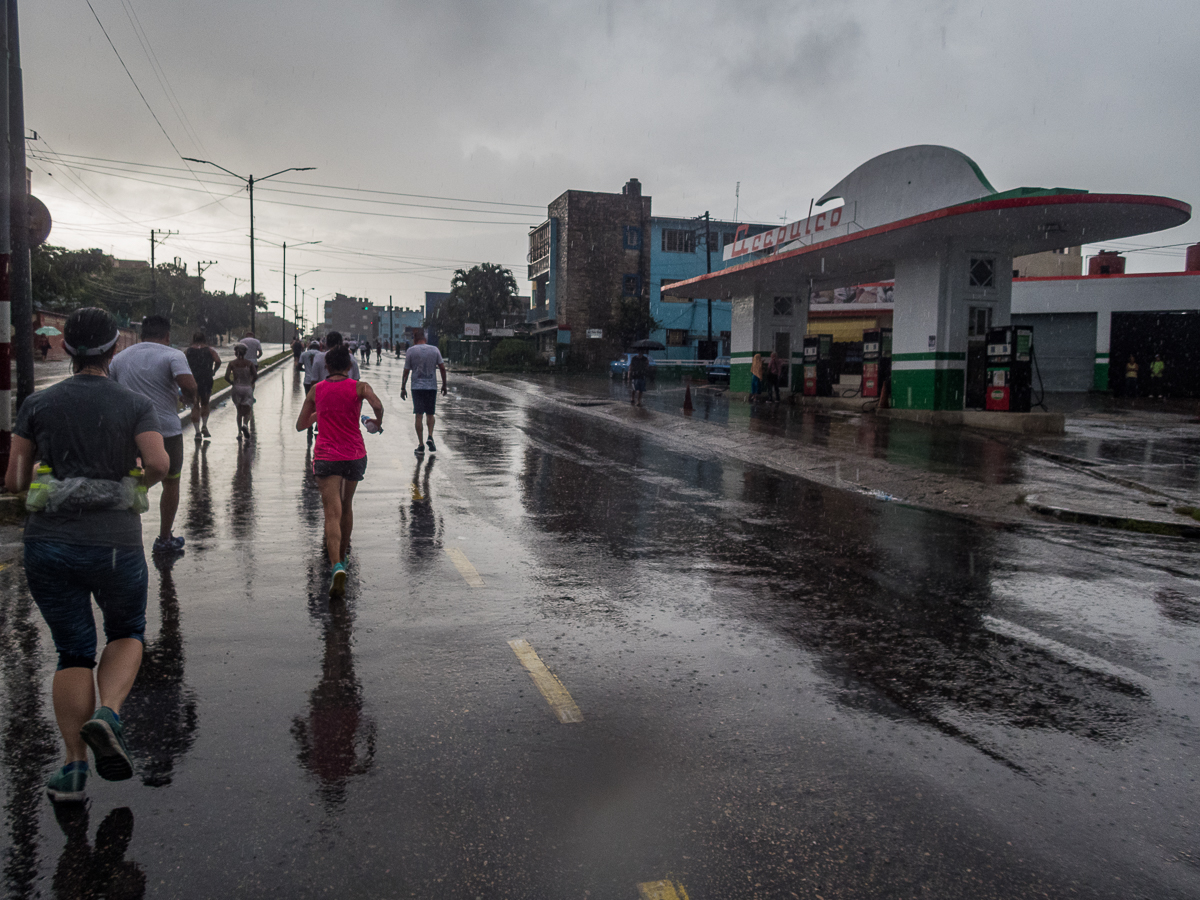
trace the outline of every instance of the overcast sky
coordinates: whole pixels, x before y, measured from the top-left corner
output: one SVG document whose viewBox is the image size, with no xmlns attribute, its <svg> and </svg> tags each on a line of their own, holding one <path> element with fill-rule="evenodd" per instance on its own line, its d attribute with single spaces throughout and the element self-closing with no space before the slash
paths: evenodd
<svg viewBox="0 0 1200 900">
<path fill-rule="evenodd" d="M 74 248 L 99 247 L 120 257 L 148 258 L 151 228 L 174 230 L 157 258 L 218 261 L 206 275 L 210 289 L 244 289 L 249 276 L 248 205 L 237 183 L 202 165 L 189 174 L 179 156 L 200 157 L 256 178 L 289 166 L 316 166 L 256 186 L 257 284 L 270 301 L 280 298 L 280 242 L 322 241 L 288 253 L 288 267 L 313 296 L 338 292 L 414 307 L 428 290 L 446 290 L 453 269 L 488 260 L 513 267 L 523 292 L 527 229 L 544 218 L 546 204 L 566 189 L 617 191 L 630 176 L 640 178 L 657 214 L 732 218 L 740 181 L 740 220 L 778 223 L 804 217 L 810 203 L 863 161 L 894 148 L 921 143 L 949 144 L 973 158 L 998 190 L 1029 185 L 1166 195 L 1196 204 L 1200 117 L 1194 113 L 1200 38 L 1194 4 L 1183 2 L 985 2 L 628 0 L 465 2 L 204 0 L 90 0 L 116 51 L 84 0 L 39 0 L 21 5 L 25 103 L 35 191 L 57 220 L 50 242 Z M 1180 270 L 1183 247 L 1130 254 L 1130 271 Z M 1113 243 L 1128 248 L 1200 241 L 1200 225 Z"/>
</svg>

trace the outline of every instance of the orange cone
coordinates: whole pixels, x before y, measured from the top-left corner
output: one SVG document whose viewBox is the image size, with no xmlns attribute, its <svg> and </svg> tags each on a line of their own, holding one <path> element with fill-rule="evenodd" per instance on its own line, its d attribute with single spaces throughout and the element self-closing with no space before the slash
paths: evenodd
<svg viewBox="0 0 1200 900">
<path fill-rule="evenodd" d="M 684 411 L 689 413 L 694 410 L 690 388 L 690 379 L 686 382 L 685 395 L 683 409 Z"/>
</svg>

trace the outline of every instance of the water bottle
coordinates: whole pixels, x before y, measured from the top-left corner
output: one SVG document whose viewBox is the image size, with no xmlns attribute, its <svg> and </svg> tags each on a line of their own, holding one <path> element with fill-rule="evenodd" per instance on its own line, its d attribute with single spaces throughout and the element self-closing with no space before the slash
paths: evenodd
<svg viewBox="0 0 1200 900">
<path fill-rule="evenodd" d="M 53 478 L 51 467 L 43 464 L 37 467 L 34 478 L 29 486 L 26 498 L 26 510 L 31 511 L 42 511 L 48 503 L 55 479 Z"/>
<path fill-rule="evenodd" d="M 372 418 L 364 414 L 360 419 L 367 432 L 373 434 L 380 432 L 381 428 Z"/>
<path fill-rule="evenodd" d="M 134 487 L 133 502 L 130 508 L 139 515 L 143 514 L 149 510 L 148 489 L 141 481 L 143 474 L 143 469 L 136 467 L 130 470 L 128 478 L 132 479 L 134 483 Z"/>
</svg>

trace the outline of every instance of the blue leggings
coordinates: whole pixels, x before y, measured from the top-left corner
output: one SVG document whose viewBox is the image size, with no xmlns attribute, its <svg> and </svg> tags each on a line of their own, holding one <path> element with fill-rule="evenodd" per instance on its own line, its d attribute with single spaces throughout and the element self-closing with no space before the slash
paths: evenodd
<svg viewBox="0 0 1200 900">
<path fill-rule="evenodd" d="M 94 668 L 97 646 L 97 636 L 91 601 L 93 595 L 103 614 L 106 641 L 128 638 L 144 640 L 148 572 L 142 547 L 122 548 L 70 544 L 52 541 L 30 540 L 24 544 L 24 565 L 30 592 L 51 631 L 58 654 L 58 669 L 77 667 Z"/>
</svg>

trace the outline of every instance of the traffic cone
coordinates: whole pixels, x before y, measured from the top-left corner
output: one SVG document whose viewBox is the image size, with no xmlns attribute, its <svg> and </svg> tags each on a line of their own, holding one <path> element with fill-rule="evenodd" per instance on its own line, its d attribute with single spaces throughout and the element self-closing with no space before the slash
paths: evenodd
<svg viewBox="0 0 1200 900">
<path fill-rule="evenodd" d="M 683 409 L 684 413 L 690 413 L 694 410 L 690 388 L 690 379 L 686 381 L 685 395 Z"/>
</svg>

